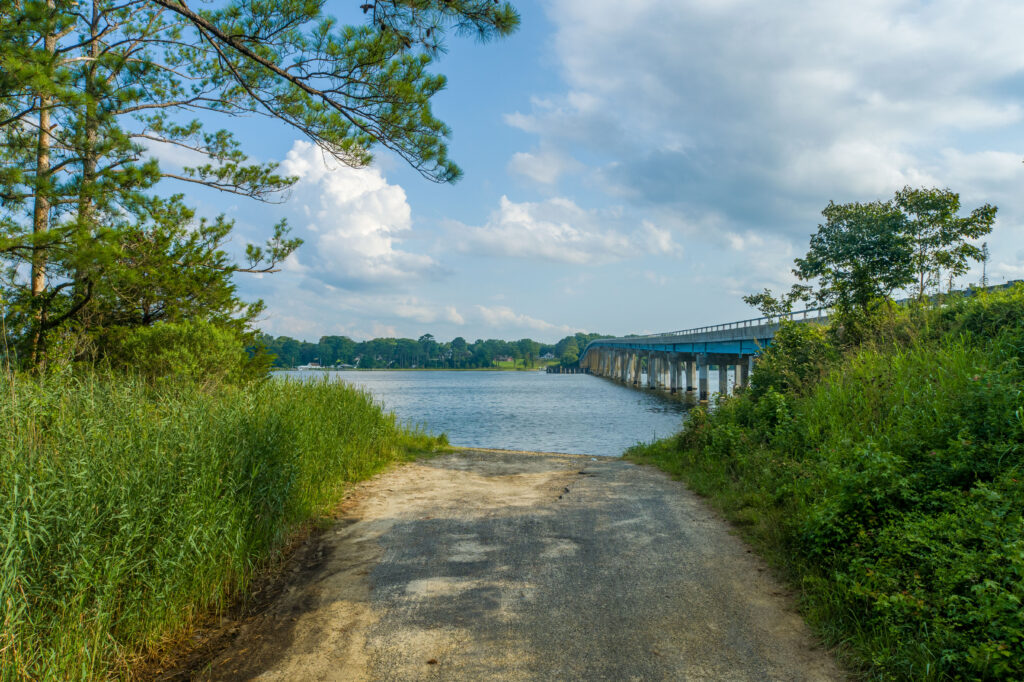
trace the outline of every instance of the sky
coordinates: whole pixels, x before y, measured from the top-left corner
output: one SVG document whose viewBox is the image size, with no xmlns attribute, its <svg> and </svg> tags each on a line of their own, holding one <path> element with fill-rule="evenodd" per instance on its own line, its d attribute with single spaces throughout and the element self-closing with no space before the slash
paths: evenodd
<svg viewBox="0 0 1024 682">
<path fill-rule="evenodd" d="M 667 331 L 758 316 L 740 297 L 764 289 L 789 289 L 793 259 L 804 254 L 826 204 L 887 199 L 904 186 L 949 188 L 959 193 L 965 211 L 988 202 L 999 207 L 988 274 L 992 282 L 1024 278 L 1024 51 L 1020 41 L 1024 4 L 1017 0 L 860 0 L 854 4 L 803 0 L 550 0 L 517 2 L 523 25 L 511 38 L 485 44 L 453 37 L 435 69 L 448 77 L 448 88 L 434 99 L 434 112 L 453 128 L 450 153 L 466 174 L 454 186 L 429 183 L 396 157 L 381 152 L 369 168 L 353 169 L 325 162 L 321 152 L 284 125 L 250 119 L 231 123 L 248 153 L 300 178 L 286 202 L 269 206 L 225 194 L 195 193 L 189 196 L 204 214 L 224 213 L 237 221 L 236 246 L 265 240 L 277 219 L 286 218 L 304 245 L 275 274 L 238 277 L 240 295 L 268 304 L 260 325 L 267 333 L 314 341 L 322 335 L 347 335 L 359 340 L 381 336 L 555 340 L 578 330 L 616 335 Z M 361 21 L 355 3 L 327 3 L 345 21 Z M 978 281 L 977 267 L 960 282 Z"/>
</svg>

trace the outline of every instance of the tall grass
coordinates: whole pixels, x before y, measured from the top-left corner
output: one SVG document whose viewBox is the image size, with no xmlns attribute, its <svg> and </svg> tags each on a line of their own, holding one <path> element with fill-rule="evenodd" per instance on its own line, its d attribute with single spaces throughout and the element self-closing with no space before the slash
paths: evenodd
<svg viewBox="0 0 1024 682">
<path fill-rule="evenodd" d="M 299 525 L 325 512 L 340 499 L 344 487 L 418 451 L 433 449 L 444 441 L 401 427 L 364 393 L 340 383 L 273 381 L 245 390 L 203 391 L 188 383 L 153 388 L 132 379 L 93 376 L 32 379 L 0 374 L 0 679 L 91 679 L 125 674 L 134 659 L 205 612 L 222 607 L 238 593 Z"/>
<path fill-rule="evenodd" d="M 839 644 L 853 667 L 873 679 L 1024 679 L 1024 376 L 1024 290 L 1017 289 L 928 311 L 901 312 L 875 329 L 867 344 L 843 348 L 831 334 L 806 328 L 789 328 L 761 362 L 751 390 L 725 402 L 712 412 L 696 411 L 680 436 L 633 449 L 628 456 L 657 464 L 683 477 L 694 490 L 709 497 L 801 591 L 805 615 L 830 643 Z"/>
</svg>

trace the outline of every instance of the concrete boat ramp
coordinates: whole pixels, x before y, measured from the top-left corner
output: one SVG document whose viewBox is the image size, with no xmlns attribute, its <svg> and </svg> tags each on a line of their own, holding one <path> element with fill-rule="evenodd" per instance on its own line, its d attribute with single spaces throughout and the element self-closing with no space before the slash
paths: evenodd
<svg viewBox="0 0 1024 682">
<path fill-rule="evenodd" d="M 785 589 L 773 580 L 763 564 L 695 496 L 657 470 L 614 459 L 548 454 L 466 450 L 402 466 L 352 489 L 338 524 L 301 550 L 281 592 L 263 611 L 238 625 L 227 646 L 189 676 L 221 680 L 833 680 L 844 678 L 828 653 L 814 643 Z"/>
</svg>

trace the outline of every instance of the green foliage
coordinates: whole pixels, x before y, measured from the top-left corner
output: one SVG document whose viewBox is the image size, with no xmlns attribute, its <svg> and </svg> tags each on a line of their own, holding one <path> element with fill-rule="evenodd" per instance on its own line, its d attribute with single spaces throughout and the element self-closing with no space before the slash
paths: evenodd
<svg viewBox="0 0 1024 682">
<path fill-rule="evenodd" d="M 835 330 L 786 327 L 753 374 L 754 389 L 722 402 L 714 411 L 695 410 L 681 435 L 631 450 L 629 457 L 654 463 L 685 478 L 694 490 L 710 497 L 799 588 L 809 622 L 855 666 L 874 679 L 1021 679 L 1024 675 L 1024 395 L 1024 287 L 955 300 L 933 309 L 915 308 L 872 317 L 861 345 L 837 345 Z"/>
<path fill-rule="evenodd" d="M 437 342 L 431 334 L 425 334 L 418 340 L 397 338 L 378 338 L 358 343 L 347 337 L 329 336 L 321 337 L 317 343 L 299 341 L 288 336 L 277 337 L 263 336 L 258 340 L 274 358 L 275 367 L 294 367 L 317 361 L 323 367 L 350 365 L 363 369 L 386 368 L 396 369 L 429 368 L 471 369 L 504 366 L 496 358 L 509 356 L 525 367 L 532 367 L 543 354 L 571 357 L 566 363 L 575 363 L 578 358 L 572 355 L 573 345 L 576 353 L 590 341 L 604 335 L 580 333 L 563 339 L 554 345 L 544 344 L 528 339 L 509 341 L 494 339 L 480 340 L 470 343 L 458 336 L 450 342 Z"/>
<path fill-rule="evenodd" d="M 811 238 L 809 252 L 802 258 L 797 258 L 794 272 L 801 281 L 818 281 L 817 302 L 823 306 L 836 308 L 841 312 L 857 309 L 865 310 L 877 300 L 889 297 L 893 291 L 913 282 L 912 239 L 906 234 L 904 215 L 888 202 L 837 204 L 831 202 L 822 212 L 826 221 Z"/>
<path fill-rule="evenodd" d="M 462 173 L 448 157 L 448 127 L 431 113 L 431 98 L 447 85 L 444 77 L 430 72 L 434 57 L 444 51 L 449 31 L 485 39 L 507 36 L 518 28 L 519 16 L 509 3 L 490 0 L 407 0 L 364 3 L 365 23 L 345 26 L 328 16 L 324 2 L 226 0 L 211 8 L 195 9 L 185 0 L 94 0 L 85 5 L 69 0 L 24 0 L 0 5 L 0 285 L 24 363 L 41 369 L 49 338 L 74 328 L 102 346 L 107 318 L 139 304 L 140 287 L 120 288 L 141 257 L 161 285 L 148 294 L 155 308 L 204 295 L 197 281 L 212 272 L 220 298 L 234 295 L 229 275 L 239 272 L 270 272 L 300 244 L 278 223 L 264 246 L 248 245 L 245 250 L 246 267 L 230 261 L 220 249 L 233 225 L 222 218 L 196 221 L 178 197 L 164 203 L 154 189 L 162 181 L 187 183 L 265 201 L 275 201 L 297 178 L 279 176 L 277 163 L 252 163 L 230 130 L 207 130 L 202 122 L 225 116 L 265 115 L 312 140 L 329 156 L 354 167 L 368 164 L 374 147 L 390 149 L 431 180 L 451 183 Z M 160 150 L 185 151 L 199 160 L 176 173 L 159 167 Z M 252 311 L 238 305 L 239 318 L 225 321 L 222 308 L 199 311 L 204 319 L 234 327 L 250 323 Z M 188 245 L 180 230 L 202 233 L 185 258 L 174 248 Z"/>
<path fill-rule="evenodd" d="M 828 339 L 825 328 L 820 325 L 783 321 L 769 348 L 761 355 L 757 370 L 751 378 L 751 391 L 758 397 L 770 390 L 786 393 L 801 394 L 816 383 L 828 365 L 836 357 L 836 350 Z"/>
<path fill-rule="evenodd" d="M 199 614 L 226 606 L 275 555 L 296 528 L 330 511 L 348 483 L 368 477 L 392 462 L 446 442 L 402 427 L 367 395 L 340 382 L 268 381 L 243 391 L 206 391 L 184 380 L 152 387 L 141 381 L 93 376 L 29 378 L 0 374 L 0 573 L 0 679 L 102 679 L 128 676 L 131 664 L 148 649 L 187 632 Z"/>
<path fill-rule="evenodd" d="M 968 259 L 981 260 L 984 255 L 982 249 L 965 240 L 979 238 L 991 232 L 996 214 L 996 207 L 987 204 L 975 209 L 966 217 L 959 217 L 960 203 L 959 195 L 947 189 L 918 189 L 906 187 L 896 193 L 894 203 L 907 217 L 906 230 L 913 240 L 913 267 L 918 279 L 918 297 L 923 299 L 927 286 L 940 286 L 939 273 L 944 272 L 951 278 L 964 274 L 968 268 Z"/>
<path fill-rule="evenodd" d="M 137 374 L 152 383 L 169 382 L 187 382 L 210 388 L 227 384 L 242 385 L 266 375 L 270 358 L 262 353 L 247 354 L 244 342 L 237 331 L 200 320 L 193 320 L 178 323 L 161 322 L 149 327 L 138 327 L 125 330 L 123 334 L 112 334 L 116 339 L 116 349 L 107 357 L 112 366 Z"/>
</svg>

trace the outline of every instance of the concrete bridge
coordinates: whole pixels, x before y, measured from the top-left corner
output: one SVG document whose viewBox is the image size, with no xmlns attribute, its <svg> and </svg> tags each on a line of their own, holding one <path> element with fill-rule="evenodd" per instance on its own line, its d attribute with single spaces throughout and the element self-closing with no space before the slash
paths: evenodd
<svg viewBox="0 0 1024 682">
<path fill-rule="evenodd" d="M 818 324 L 827 321 L 827 311 L 823 309 L 811 309 L 779 316 L 758 318 L 664 333 L 593 340 L 580 355 L 579 366 L 593 374 L 613 379 L 629 385 L 674 393 L 686 391 L 701 401 L 709 399 L 709 375 L 713 369 L 717 374 L 717 392 L 724 395 L 729 393 L 729 374 L 733 372 L 733 386 L 747 386 L 756 355 L 769 346 L 783 319 Z"/>
</svg>

